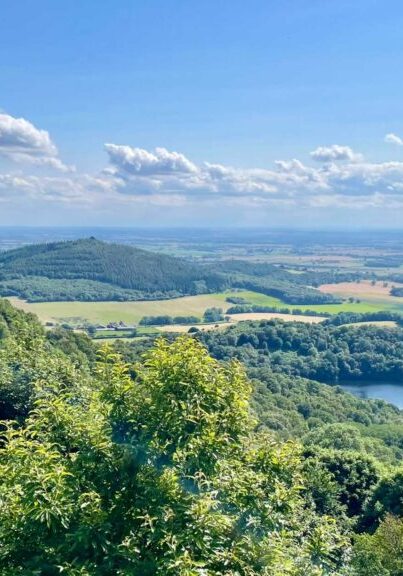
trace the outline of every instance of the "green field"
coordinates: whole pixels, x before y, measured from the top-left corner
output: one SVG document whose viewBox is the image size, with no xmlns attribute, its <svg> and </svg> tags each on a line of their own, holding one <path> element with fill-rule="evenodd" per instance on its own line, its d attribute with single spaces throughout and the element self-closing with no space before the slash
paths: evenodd
<svg viewBox="0 0 403 576">
<path fill-rule="evenodd" d="M 229 294 L 211 294 L 166 300 L 133 302 L 65 302 L 29 303 L 14 298 L 10 299 L 15 306 L 36 314 L 42 322 L 66 322 L 77 324 L 86 320 L 92 323 L 106 324 L 110 322 L 122 321 L 128 324 L 137 324 L 143 316 L 168 315 L 176 316 L 181 315 L 194 315 L 201 318 L 207 308 L 215 306 L 224 308 L 231 306 L 224 301 Z"/>
<path fill-rule="evenodd" d="M 210 307 L 221 307 L 224 311 L 233 305 L 226 302 L 226 298 L 230 296 L 242 297 L 251 304 L 284 308 L 306 310 L 314 310 L 319 313 L 323 312 L 333 314 L 344 311 L 362 313 L 383 310 L 389 310 L 403 313 L 403 297 L 402 304 L 393 303 L 380 299 L 367 299 L 351 303 L 316 305 L 289 305 L 284 303 L 280 299 L 249 291 L 234 291 L 230 292 L 184 297 L 170 300 L 131 302 L 66 302 L 28 303 L 16 298 L 10 298 L 13 304 L 17 307 L 36 314 L 42 322 L 79 324 L 85 321 L 92 323 L 106 324 L 110 322 L 122 321 L 128 324 L 137 324 L 143 316 L 164 315 L 194 315 L 201 318 L 205 310 Z"/>
<path fill-rule="evenodd" d="M 387 299 L 373 298 L 362 299 L 359 303 L 355 302 L 351 303 L 346 301 L 340 304 L 304 305 L 293 305 L 285 303 L 282 300 L 262 294 L 250 291 L 244 291 L 234 294 L 246 299 L 250 303 L 255 305 L 274 306 L 280 308 L 288 308 L 291 310 L 297 309 L 305 311 L 310 310 L 327 313 L 335 314 L 341 312 L 355 312 L 360 313 L 373 312 L 381 310 L 389 310 L 403 313 L 403 298 L 399 299 L 401 303 L 393 302 Z M 230 294 L 215 295 L 221 297 L 226 308 L 232 305 L 225 302 L 225 298 Z"/>
</svg>

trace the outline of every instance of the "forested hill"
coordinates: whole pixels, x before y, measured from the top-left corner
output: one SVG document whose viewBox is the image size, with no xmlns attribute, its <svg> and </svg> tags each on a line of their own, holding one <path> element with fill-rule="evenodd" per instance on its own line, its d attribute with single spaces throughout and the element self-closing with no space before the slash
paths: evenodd
<svg viewBox="0 0 403 576">
<path fill-rule="evenodd" d="M 202 265 L 190 262 L 184 259 L 148 251 L 129 246 L 103 242 L 91 237 L 86 239 L 32 245 L 0 253 L 0 296 L 18 296 L 32 302 L 74 300 L 85 301 L 120 300 L 152 300 L 215 292 L 228 288 L 243 288 L 280 298 L 286 303 L 299 304 L 313 304 L 332 303 L 337 301 L 332 295 L 323 293 L 312 287 L 314 279 L 307 275 L 301 278 L 273 265 L 257 264 L 234 260 L 217 262 L 213 265 Z"/>
<path fill-rule="evenodd" d="M 210 292 L 222 289 L 226 281 L 220 274 L 205 269 L 179 258 L 155 253 L 128 246 L 101 242 L 93 238 L 79 240 L 26 246 L 0 254 L 0 280 L 2 288 L 0 294 L 5 296 L 18 295 L 33 300 L 54 300 L 71 299 L 84 300 L 158 298 Z"/>
</svg>

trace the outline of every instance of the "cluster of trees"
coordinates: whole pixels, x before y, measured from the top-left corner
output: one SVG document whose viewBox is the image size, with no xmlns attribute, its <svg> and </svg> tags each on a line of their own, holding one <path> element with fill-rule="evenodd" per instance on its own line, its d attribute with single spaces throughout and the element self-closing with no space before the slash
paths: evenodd
<svg viewBox="0 0 403 576">
<path fill-rule="evenodd" d="M 330 304 L 340 303 L 340 299 L 300 283 L 295 282 L 294 278 L 287 280 L 279 279 L 270 276 L 260 278 L 240 274 L 231 277 L 230 284 L 236 287 L 254 291 L 278 298 L 289 304 L 302 304 L 307 305 Z"/>
<path fill-rule="evenodd" d="M 366 380 L 367 382 L 385 380 L 401 382 L 403 377 L 403 328 L 388 328 L 372 325 L 354 326 L 336 326 L 329 324 L 286 323 L 280 320 L 265 320 L 256 322 L 243 322 L 224 331 L 203 333 L 198 336 L 215 357 L 224 360 L 234 357 L 251 366 L 265 366 L 276 372 L 309 378 L 331 384 L 341 381 Z"/>
<path fill-rule="evenodd" d="M 157 326 L 177 324 L 190 325 L 199 323 L 200 319 L 196 316 L 178 316 L 162 315 L 157 316 L 146 316 L 142 317 L 139 323 L 140 325 L 149 326 Z"/>
<path fill-rule="evenodd" d="M 157 315 L 159 316 L 144 316 L 138 324 L 146 326 L 157 326 L 177 324 L 188 325 L 198 324 L 202 320 L 198 317 L 192 315 L 186 316 Z M 222 322 L 225 318 L 222 308 L 214 307 L 206 309 L 203 316 L 203 321 L 207 323 Z"/>
<path fill-rule="evenodd" d="M 310 310 L 292 309 L 285 307 L 270 306 L 256 305 L 237 305 L 231 307 L 227 309 L 226 313 L 229 314 L 259 313 L 277 313 L 298 315 L 307 316 L 320 316 L 329 317 L 332 315 L 330 313 L 322 312 L 314 310 Z"/>
<path fill-rule="evenodd" d="M 341 301 L 333 295 L 324 293 L 315 288 L 326 283 L 352 281 L 363 277 L 365 275 L 358 273 L 342 273 L 315 271 L 302 271 L 296 275 L 283 267 L 267 263 L 259 263 L 245 260 L 227 259 L 212 267 L 212 270 L 227 274 L 231 286 L 252 290 L 278 298 L 289 304 L 322 304 L 337 303 Z M 233 302 L 237 304 L 245 304 L 240 302 Z"/>
<path fill-rule="evenodd" d="M 203 316 L 204 321 L 210 323 L 219 322 L 224 320 L 224 317 L 222 308 L 215 307 L 211 307 L 206 309 Z"/>
<path fill-rule="evenodd" d="M 100 301 L 123 301 L 157 299 L 161 299 L 165 297 L 171 297 L 180 296 L 179 292 L 171 292 L 167 293 L 155 291 L 148 293 L 122 288 L 98 281 L 82 279 L 69 279 L 68 281 L 61 279 L 49 279 L 45 277 L 40 277 L 26 276 L 28 277 L 18 278 L 0 281 L 0 296 L 7 297 L 15 296 L 23 298 L 29 302 L 64 301 L 81 301 L 85 302 Z"/>
<path fill-rule="evenodd" d="M 401 272 L 393 272 L 392 274 L 390 271 L 386 277 L 384 276 L 382 279 L 386 281 L 392 281 L 394 282 L 403 283 L 403 273 Z"/>
<path fill-rule="evenodd" d="M 331 325 L 338 326 L 346 324 L 350 324 L 368 322 L 381 322 L 386 321 L 395 322 L 398 326 L 403 326 L 403 317 L 401 314 L 389 311 L 379 311 L 375 312 L 362 313 L 346 312 L 342 312 L 338 314 L 330 316 L 327 320 L 324 321 L 323 325 Z"/>
<path fill-rule="evenodd" d="M 234 296 L 230 296 L 226 298 L 226 302 L 237 305 L 249 305 L 250 303 L 248 300 L 242 297 Z"/>
<path fill-rule="evenodd" d="M 395 287 L 395 286 L 391 288 L 390 292 L 392 296 L 403 297 L 403 287 Z"/>
</svg>

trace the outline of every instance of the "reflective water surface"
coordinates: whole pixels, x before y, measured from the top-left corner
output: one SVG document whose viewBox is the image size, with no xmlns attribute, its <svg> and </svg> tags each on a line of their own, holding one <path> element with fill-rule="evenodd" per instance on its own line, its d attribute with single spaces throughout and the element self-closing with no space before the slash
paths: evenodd
<svg viewBox="0 0 403 576">
<path fill-rule="evenodd" d="M 378 382 L 369 384 L 364 383 L 346 384 L 340 384 L 341 388 L 346 391 L 351 393 L 361 398 L 381 399 L 391 403 L 403 410 L 403 383 Z"/>
</svg>

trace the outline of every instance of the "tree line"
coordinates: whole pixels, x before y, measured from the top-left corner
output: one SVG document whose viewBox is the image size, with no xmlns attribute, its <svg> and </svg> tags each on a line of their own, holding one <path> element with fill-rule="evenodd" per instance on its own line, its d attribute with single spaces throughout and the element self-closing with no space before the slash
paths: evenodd
<svg viewBox="0 0 403 576">
<path fill-rule="evenodd" d="M 325 324 L 289 323 L 278 320 L 265 320 L 254 322 L 242 322 L 224 331 L 211 331 L 198 336 L 216 358 L 224 360 L 234 357 L 252 366 L 267 366 L 273 371 L 312 379 L 331 384 L 346 380 L 351 381 L 365 379 L 367 383 L 382 380 L 401 382 L 403 377 L 403 335 L 402 328 L 388 328 L 372 325 L 346 325 L 338 326 L 331 323 Z"/>
</svg>

